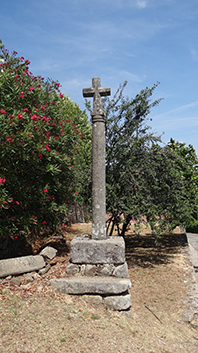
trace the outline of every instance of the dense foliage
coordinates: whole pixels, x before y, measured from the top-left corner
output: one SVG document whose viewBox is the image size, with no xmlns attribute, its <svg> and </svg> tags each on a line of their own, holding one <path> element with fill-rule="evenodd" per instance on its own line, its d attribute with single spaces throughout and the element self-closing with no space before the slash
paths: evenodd
<svg viewBox="0 0 198 353">
<path fill-rule="evenodd" d="M 78 199 L 82 186 L 82 177 L 77 178 L 76 167 L 79 171 L 85 149 L 90 149 L 90 137 L 87 145 L 85 141 L 90 134 L 90 126 L 87 121 L 87 114 L 81 111 L 78 106 L 60 92 L 60 84 L 51 80 L 45 80 L 40 76 L 34 76 L 29 70 L 30 61 L 22 57 L 18 58 L 16 51 L 11 54 L 1 45 L 0 84 L 0 204 L 0 236 L 15 238 L 21 235 L 25 235 L 34 230 L 45 226 L 53 228 L 63 223 L 70 215 L 70 201 Z"/>
<path fill-rule="evenodd" d="M 150 99 L 157 84 L 151 88 L 145 88 L 133 99 L 123 97 L 124 84 L 117 92 L 113 99 L 105 98 L 104 103 L 107 118 L 106 120 L 107 154 L 106 158 L 107 166 L 107 211 L 110 215 L 109 226 L 111 222 L 111 230 L 109 227 L 109 234 L 112 233 L 114 226 L 117 226 L 118 233 L 124 236 L 127 226 L 132 220 L 138 223 L 144 221 L 149 223 L 153 231 L 157 234 L 163 231 L 172 229 L 181 224 L 185 225 L 189 223 L 193 216 L 196 207 L 195 196 L 192 202 L 193 187 L 189 187 L 189 180 L 193 183 L 197 185 L 197 180 L 193 179 L 196 168 L 197 158 L 194 150 L 191 161 L 187 158 L 189 151 L 184 155 L 173 149 L 173 145 L 168 145 L 163 147 L 160 143 L 161 137 L 150 132 L 150 128 L 147 124 L 148 116 L 151 108 L 158 104 L 160 100 L 153 101 L 152 103 Z"/>
<path fill-rule="evenodd" d="M 0 237 L 9 237 L 13 239 L 44 227 L 53 228 L 62 224 L 71 217 L 70 206 L 72 202 L 80 204 L 84 202 L 90 205 L 91 195 L 91 127 L 85 112 L 80 110 L 79 106 L 61 93 L 60 83 L 34 75 L 28 70 L 30 62 L 22 57 L 18 58 L 16 51 L 11 54 L 0 45 L 0 182 Z M 112 99 L 107 98 L 103 100 L 106 117 L 106 139 L 107 211 L 110 215 L 109 230 L 110 235 L 116 225 L 120 235 L 124 236 L 128 225 L 132 221 L 149 223 L 153 231 L 157 234 L 163 230 L 172 229 L 177 225 L 188 225 L 198 218 L 198 176 L 197 171 L 198 161 L 194 148 L 172 140 L 165 146 L 161 144 L 161 137 L 153 133 L 147 124 L 149 111 L 161 101 L 159 100 L 151 101 L 152 94 L 158 84 L 144 89 L 134 98 L 124 97 L 123 92 L 126 82 L 118 90 Z"/>
<path fill-rule="evenodd" d="M 198 159 L 195 150 L 192 145 L 186 146 L 186 143 L 176 141 L 172 139 L 169 141 L 168 146 L 179 158 L 178 166 L 186 182 L 187 195 L 189 196 L 190 205 L 191 209 L 191 213 L 192 217 L 190 218 L 189 222 L 186 222 L 186 231 L 197 233 L 198 231 L 198 174 Z"/>
</svg>

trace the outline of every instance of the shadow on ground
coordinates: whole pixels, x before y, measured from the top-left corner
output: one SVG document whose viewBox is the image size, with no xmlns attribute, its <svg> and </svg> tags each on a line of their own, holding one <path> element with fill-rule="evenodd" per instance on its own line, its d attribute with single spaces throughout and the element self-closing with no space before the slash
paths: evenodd
<svg viewBox="0 0 198 353">
<path fill-rule="evenodd" d="M 126 260 L 128 264 L 129 268 L 136 266 L 147 267 L 153 267 L 159 264 L 165 264 L 171 261 L 172 256 L 177 253 L 181 252 L 181 247 L 186 246 L 187 242 L 186 234 L 177 234 L 173 233 L 164 235 L 163 234 L 156 244 L 156 237 L 151 234 L 147 233 L 143 235 L 128 234 L 125 239 L 126 249 Z"/>
<path fill-rule="evenodd" d="M 41 237 L 37 236 L 38 237 L 32 237 L 32 238 L 28 240 L 24 237 L 19 238 L 15 239 L 11 239 L 9 238 L 5 240 L 0 242 L 0 259 L 14 258 L 17 257 L 31 255 L 35 255 L 39 254 L 41 250 L 47 246 L 50 246 L 54 248 L 58 251 L 56 256 L 63 256 L 68 255 L 69 251 L 69 247 L 66 242 L 65 238 L 60 236 L 56 236 L 52 235 L 54 236 Z"/>
</svg>

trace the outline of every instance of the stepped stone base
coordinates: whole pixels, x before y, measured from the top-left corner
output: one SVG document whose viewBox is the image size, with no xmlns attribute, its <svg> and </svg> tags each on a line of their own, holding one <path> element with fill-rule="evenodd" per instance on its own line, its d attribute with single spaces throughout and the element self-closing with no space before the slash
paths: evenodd
<svg viewBox="0 0 198 353">
<path fill-rule="evenodd" d="M 64 293 L 75 295 L 86 295 L 86 297 L 90 297 L 92 303 L 96 301 L 113 310 L 119 310 L 117 311 L 128 310 L 131 306 L 131 298 L 129 292 L 131 286 L 131 282 L 128 278 L 128 267 L 125 258 L 125 243 L 123 237 L 111 237 L 101 240 L 97 240 L 91 239 L 89 235 L 82 235 L 74 238 L 70 244 L 70 259 L 66 267 L 66 278 L 52 279 L 49 283 L 56 289 Z"/>
</svg>

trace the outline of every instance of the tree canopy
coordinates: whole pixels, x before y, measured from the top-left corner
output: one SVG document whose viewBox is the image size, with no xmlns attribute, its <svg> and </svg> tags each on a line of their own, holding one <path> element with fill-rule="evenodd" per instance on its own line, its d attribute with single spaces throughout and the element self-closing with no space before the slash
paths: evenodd
<svg viewBox="0 0 198 353">
<path fill-rule="evenodd" d="M 144 88 L 135 98 L 123 97 L 123 90 L 126 84 L 120 87 L 112 99 L 108 98 L 103 99 L 106 115 L 106 136 L 107 140 L 106 161 L 107 187 L 107 211 L 110 215 L 109 224 L 113 227 L 109 228 L 109 234 L 111 234 L 115 225 L 120 235 L 124 236 L 128 224 L 132 221 L 149 223 L 153 231 L 157 234 L 160 232 L 174 229 L 176 226 L 181 224 L 186 225 L 192 218 L 195 211 L 195 196 L 192 202 L 193 187 L 189 187 L 189 178 L 193 186 L 198 180 L 194 178 L 195 166 L 197 162 L 197 158 L 194 151 L 189 148 L 183 156 L 181 149 L 177 145 L 177 151 L 173 149 L 173 144 L 169 144 L 164 146 L 161 142 L 161 137 L 153 133 L 147 124 L 149 119 L 148 115 L 151 109 L 159 103 L 161 99 L 153 101 L 151 99 L 153 92 L 157 88 L 158 83 L 151 88 Z"/>
</svg>

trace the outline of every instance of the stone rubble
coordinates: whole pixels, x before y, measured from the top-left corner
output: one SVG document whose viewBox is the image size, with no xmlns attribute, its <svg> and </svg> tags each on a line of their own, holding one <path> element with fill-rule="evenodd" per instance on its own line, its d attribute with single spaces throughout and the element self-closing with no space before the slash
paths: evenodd
<svg viewBox="0 0 198 353">
<path fill-rule="evenodd" d="M 50 264 L 46 264 L 44 258 L 52 259 L 56 256 L 57 250 L 51 247 L 47 246 L 47 247 L 43 249 L 39 255 L 35 255 L 25 256 L 14 258 L 0 260 L 0 278 L 5 278 L 5 276 L 8 280 L 9 278 L 13 280 L 12 276 L 16 276 L 22 274 L 27 273 L 26 277 L 27 281 L 32 282 L 35 278 L 31 278 L 31 272 L 35 271 L 39 271 L 39 274 L 43 274 L 47 272 L 50 268 Z M 18 282 L 18 280 L 15 281 Z"/>
</svg>

